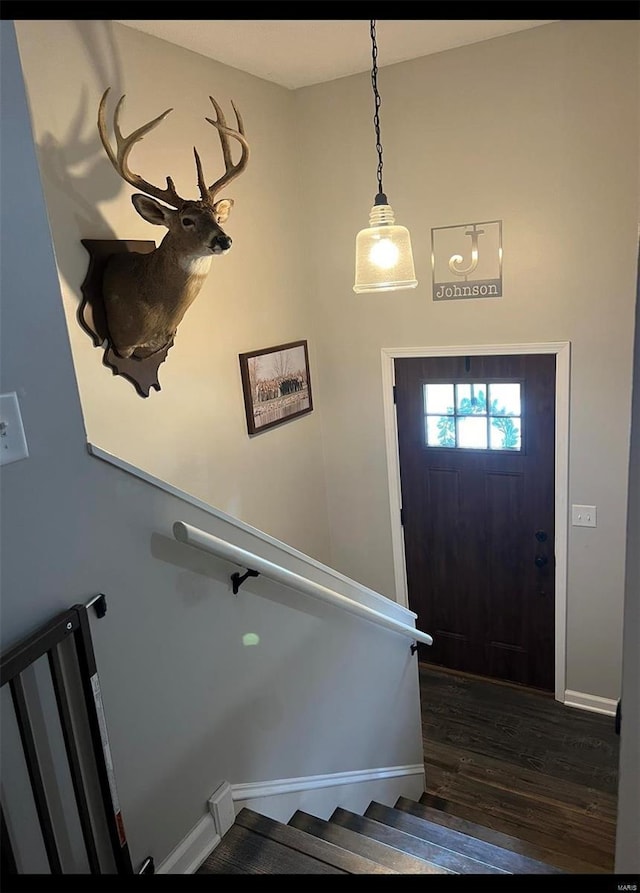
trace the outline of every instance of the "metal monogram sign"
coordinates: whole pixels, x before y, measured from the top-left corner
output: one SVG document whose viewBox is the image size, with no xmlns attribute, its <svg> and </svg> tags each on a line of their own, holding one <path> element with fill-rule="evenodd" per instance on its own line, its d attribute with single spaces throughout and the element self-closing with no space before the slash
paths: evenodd
<svg viewBox="0 0 640 893">
<path fill-rule="evenodd" d="M 432 228 L 431 232 L 432 248 L 432 280 L 434 301 L 494 297 L 502 297 L 502 220 Z"/>
</svg>

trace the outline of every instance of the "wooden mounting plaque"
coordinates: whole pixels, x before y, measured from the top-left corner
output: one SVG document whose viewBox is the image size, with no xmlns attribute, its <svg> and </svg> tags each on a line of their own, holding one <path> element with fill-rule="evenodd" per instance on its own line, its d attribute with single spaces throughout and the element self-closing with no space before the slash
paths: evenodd
<svg viewBox="0 0 640 893">
<path fill-rule="evenodd" d="M 153 241 L 133 240 L 103 240 L 81 239 L 82 243 L 89 253 L 90 261 L 85 279 L 81 287 L 83 298 L 78 311 L 78 320 L 81 326 L 93 340 L 94 346 L 104 348 L 103 364 L 112 370 L 114 375 L 121 375 L 132 383 L 141 397 L 148 397 L 151 387 L 159 391 L 158 370 L 172 345 L 173 340 L 148 358 L 124 358 L 119 356 L 112 346 L 109 334 L 102 293 L 102 284 L 104 269 L 110 256 L 119 252 L 149 253 L 157 247 Z"/>
</svg>

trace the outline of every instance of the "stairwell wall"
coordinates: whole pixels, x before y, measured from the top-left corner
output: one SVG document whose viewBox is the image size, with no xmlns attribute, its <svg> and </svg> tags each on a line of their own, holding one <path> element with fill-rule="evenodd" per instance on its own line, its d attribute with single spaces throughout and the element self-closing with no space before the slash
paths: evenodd
<svg viewBox="0 0 640 893">
<path fill-rule="evenodd" d="M 110 21 L 17 21 L 16 28 L 77 380 L 89 442 L 326 563 L 330 559 L 321 429 L 322 401 L 303 252 L 298 241 L 301 206 L 298 185 L 293 93 L 287 90 L 151 36 Z M 136 191 L 115 172 L 100 142 L 96 124 L 100 97 L 110 85 L 107 118 L 109 131 L 117 99 L 126 94 L 120 124 L 126 135 L 170 107 L 171 114 L 132 148 L 130 168 L 161 187 L 170 174 L 180 196 L 198 198 L 193 146 L 197 147 L 208 184 L 225 173 L 219 137 L 206 118 L 214 113 L 208 96 L 218 99 L 229 122 L 235 123 L 232 99 L 242 115 L 251 151 L 247 170 L 219 195 L 236 201 L 224 230 L 234 239 L 229 254 L 214 258 L 204 286 L 180 324 L 175 341 L 159 371 L 161 389 L 142 399 L 130 383 L 102 365 L 102 352 L 80 326 L 77 317 L 89 256 L 80 239 L 136 239 L 160 241 L 167 230 L 147 223 L 136 213 L 130 198 Z M 238 354 L 302 339 L 308 340 L 314 411 L 250 439 L 247 432 Z M 233 160 L 239 158 L 239 147 L 231 139 Z"/>
<path fill-rule="evenodd" d="M 196 506 L 89 454 L 78 388 L 13 24 L 1 21 L 0 228 L 2 232 L 0 363 L 1 390 L 18 394 L 30 457 L 0 467 L 1 635 L 3 652 L 74 604 L 104 592 L 108 611 L 103 619 L 92 618 L 92 631 L 121 809 L 135 871 L 149 855 L 158 866 L 207 814 L 207 800 L 223 782 L 245 784 L 422 763 L 422 748 L 416 661 L 405 639 L 261 579 L 247 581 L 234 597 L 228 575 L 237 568 L 179 545 L 172 537 L 172 523 L 179 518 L 301 573 L 303 566 L 320 583 L 336 589 L 336 577 L 247 525 Z M 82 871 L 83 865 L 73 863 L 66 871 Z M 343 589 L 356 597 L 356 583 Z M 380 597 L 360 592 L 363 601 Z"/>
</svg>

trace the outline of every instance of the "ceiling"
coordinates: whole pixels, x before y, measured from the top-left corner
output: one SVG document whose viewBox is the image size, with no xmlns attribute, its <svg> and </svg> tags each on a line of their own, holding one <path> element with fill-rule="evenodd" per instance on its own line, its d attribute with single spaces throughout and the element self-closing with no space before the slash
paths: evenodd
<svg viewBox="0 0 640 893">
<path fill-rule="evenodd" d="M 369 20 L 116 20 L 121 24 L 160 38 L 290 89 L 304 87 L 371 70 L 372 54 Z M 380 67 L 546 24 L 553 20 L 377 20 L 376 25 L 377 63 Z"/>
</svg>

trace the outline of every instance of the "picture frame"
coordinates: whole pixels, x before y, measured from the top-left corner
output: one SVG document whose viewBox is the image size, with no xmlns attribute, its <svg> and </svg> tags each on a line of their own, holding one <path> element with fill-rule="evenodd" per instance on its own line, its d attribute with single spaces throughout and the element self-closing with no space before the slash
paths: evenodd
<svg viewBox="0 0 640 893">
<path fill-rule="evenodd" d="M 258 434 L 309 413 L 313 410 L 313 403 L 308 354 L 307 340 L 301 340 L 239 354 L 247 426 L 249 435 Z"/>
</svg>

